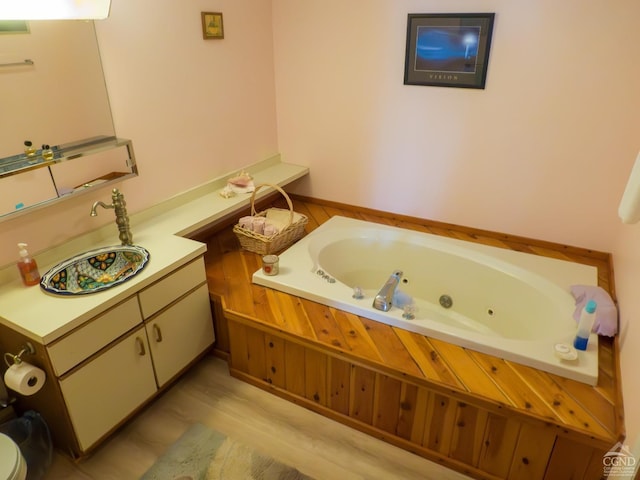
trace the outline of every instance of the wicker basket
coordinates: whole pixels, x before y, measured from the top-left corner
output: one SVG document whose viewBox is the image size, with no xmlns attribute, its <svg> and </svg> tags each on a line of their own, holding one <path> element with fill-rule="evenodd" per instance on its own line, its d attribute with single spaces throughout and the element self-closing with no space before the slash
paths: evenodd
<svg viewBox="0 0 640 480">
<path fill-rule="evenodd" d="M 308 221 L 307 217 L 301 213 L 294 212 L 291 200 L 285 191 L 276 185 L 268 184 L 261 184 L 256 187 L 251 197 L 251 215 L 255 217 L 263 217 L 268 218 L 272 215 L 282 216 L 288 212 L 287 222 L 287 226 L 272 236 L 266 236 L 248 229 L 241 227 L 239 223 L 234 226 L 233 231 L 236 235 L 243 249 L 256 253 L 265 255 L 278 252 L 286 248 L 303 236 L 304 232 L 304 228 Z M 256 213 L 255 206 L 255 197 L 260 188 L 265 186 L 274 188 L 283 195 L 287 202 L 289 210 L 274 208 L 270 208 L 259 213 Z"/>
</svg>

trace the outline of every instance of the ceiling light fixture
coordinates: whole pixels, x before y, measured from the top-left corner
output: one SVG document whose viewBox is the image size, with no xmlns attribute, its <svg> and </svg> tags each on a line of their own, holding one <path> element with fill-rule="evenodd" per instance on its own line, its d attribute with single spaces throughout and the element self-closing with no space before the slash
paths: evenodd
<svg viewBox="0 0 640 480">
<path fill-rule="evenodd" d="M 110 8 L 111 0 L 0 0 L 0 20 L 37 20 L 88 19 L 104 19 L 108 17 Z"/>
</svg>

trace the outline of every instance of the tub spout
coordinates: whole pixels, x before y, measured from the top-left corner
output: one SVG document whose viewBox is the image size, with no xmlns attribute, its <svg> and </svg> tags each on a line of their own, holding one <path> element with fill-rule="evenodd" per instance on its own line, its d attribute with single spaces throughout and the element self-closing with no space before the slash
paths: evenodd
<svg viewBox="0 0 640 480">
<path fill-rule="evenodd" d="M 395 270 L 376 296 L 373 302 L 373 307 L 377 309 L 385 312 L 391 309 L 394 295 L 402 277 L 403 272 L 399 270 Z"/>
</svg>

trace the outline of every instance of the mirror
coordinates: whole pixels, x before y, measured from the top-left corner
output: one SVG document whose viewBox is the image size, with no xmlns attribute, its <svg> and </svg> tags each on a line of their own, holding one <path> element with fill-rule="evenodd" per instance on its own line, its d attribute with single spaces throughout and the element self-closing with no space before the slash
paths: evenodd
<svg viewBox="0 0 640 480">
<path fill-rule="evenodd" d="M 85 185 L 93 185 L 111 172 L 135 174 L 135 160 L 129 142 L 116 139 L 94 25 L 92 21 L 63 20 L 22 22 L 22 26 L 6 27 L 7 22 L 0 22 L 0 91 L 4 92 L 0 117 L 0 219 L 28 207 L 64 197 Z M 30 141 L 36 151 L 34 155 L 26 156 L 24 141 Z M 50 145 L 52 150 L 42 149 L 42 145 Z M 73 160 L 72 166 L 66 165 L 69 160 Z M 99 153 L 95 158 L 88 153 Z"/>
<path fill-rule="evenodd" d="M 59 145 L 99 135 L 110 136 L 115 135 L 93 21 L 27 21 L 28 32 L 8 32 L 0 35 L 0 65 L 8 65 L 0 68 L 0 91 L 5 92 L 0 119 L 0 157 L 11 156 L 23 152 L 25 139 L 32 141 L 35 148 L 40 148 L 42 144 Z"/>
</svg>

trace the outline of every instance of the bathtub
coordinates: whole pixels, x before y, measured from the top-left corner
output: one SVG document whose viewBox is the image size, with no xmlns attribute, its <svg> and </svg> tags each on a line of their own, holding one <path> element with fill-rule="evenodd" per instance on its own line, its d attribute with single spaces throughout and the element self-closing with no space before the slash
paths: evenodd
<svg viewBox="0 0 640 480">
<path fill-rule="evenodd" d="M 597 384 L 598 366 L 598 335 L 592 334 L 586 351 L 579 351 L 577 360 L 563 360 L 556 355 L 555 346 L 562 343 L 572 345 L 577 325 L 573 317 L 575 302 L 570 292 L 571 284 L 597 285 L 597 271 L 595 267 L 404 229 L 336 216 L 329 220 L 281 254 L 279 275 L 267 276 L 260 270 L 252 274 L 254 283 L 308 299 L 370 319 L 509 360 L 592 385 Z M 403 272 L 395 304 L 387 313 L 373 308 L 373 299 L 392 273 L 398 269 Z"/>
</svg>

